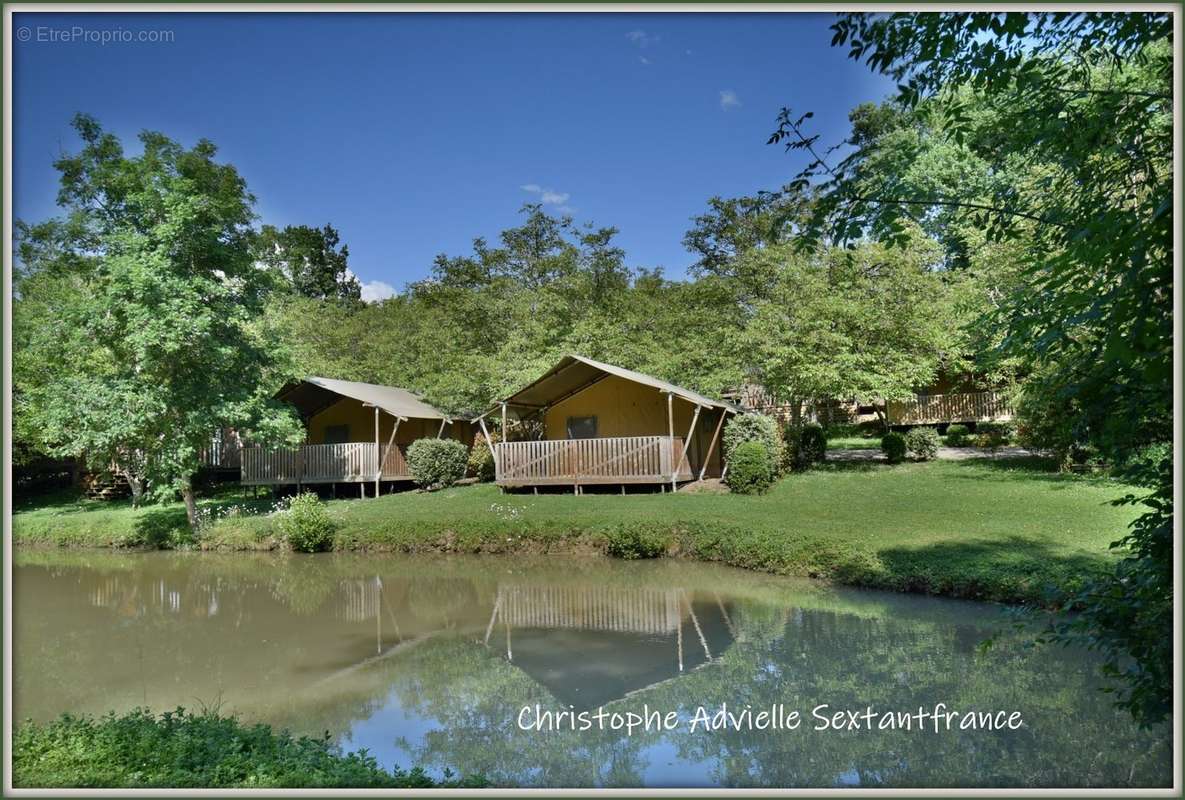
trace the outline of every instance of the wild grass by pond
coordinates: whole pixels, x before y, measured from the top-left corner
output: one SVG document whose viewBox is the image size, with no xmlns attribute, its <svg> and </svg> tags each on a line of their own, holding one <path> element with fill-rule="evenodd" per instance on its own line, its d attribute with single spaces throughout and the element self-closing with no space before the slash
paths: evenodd
<svg viewBox="0 0 1185 800">
<path fill-rule="evenodd" d="M 157 716 L 140 709 L 118 716 L 111 714 L 99 719 L 66 715 L 44 726 L 29 721 L 16 725 L 13 740 L 13 783 L 15 787 L 86 788 L 397 788 L 470 787 L 485 785 L 480 779 L 436 781 L 419 770 L 387 772 L 367 753 L 343 753 L 327 739 L 295 737 L 262 724 L 248 725 L 211 711 L 196 714 L 180 709 Z"/>
<path fill-rule="evenodd" d="M 710 493 L 648 494 L 502 494 L 491 485 L 457 487 L 436 493 L 404 492 L 375 499 L 329 501 L 329 511 L 337 526 L 333 549 L 408 552 L 607 552 L 613 543 L 641 541 L 665 553 L 781 574 L 816 577 L 853 585 L 999 601 L 1041 603 L 1076 585 L 1115 556 L 1107 551 L 1139 511 L 1110 503 L 1133 489 L 1108 478 L 1054 474 L 1035 459 L 980 459 L 901 465 L 837 464 L 784 478 L 764 497 Z M 187 541 L 184 511 L 179 504 L 132 509 L 125 503 L 102 504 L 62 497 L 16 509 L 13 520 L 14 541 L 21 545 L 116 547 L 166 547 Z M 202 501 L 210 509 L 240 508 L 242 512 L 210 525 L 196 545 L 207 549 L 264 550 L 279 547 L 269 500 L 243 501 L 236 491 Z"/>
</svg>

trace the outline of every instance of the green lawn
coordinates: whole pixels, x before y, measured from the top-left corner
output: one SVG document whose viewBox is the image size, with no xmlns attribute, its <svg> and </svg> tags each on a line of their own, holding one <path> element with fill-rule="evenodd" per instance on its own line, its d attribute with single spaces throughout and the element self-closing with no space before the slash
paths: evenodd
<svg viewBox="0 0 1185 800">
<path fill-rule="evenodd" d="M 827 450 L 833 450 L 874 449 L 880 449 L 880 441 L 879 437 L 866 438 L 861 436 L 848 436 L 844 437 L 839 437 L 829 438 L 827 442 Z"/>
<path fill-rule="evenodd" d="M 1064 591 L 1107 563 L 1109 543 L 1119 538 L 1138 511 L 1108 503 L 1131 489 L 1108 478 L 1052 474 L 1036 461 L 1020 458 L 920 463 L 827 465 L 817 471 L 787 476 L 766 496 L 751 497 L 712 493 L 646 494 L 502 494 L 491 485 L 459 487 L 433 493 L 407 492 L 374 499 L 330 501 L 330 513 L 338 525 L 335 548 L 399 551 L 538 552 L 605 550 L 609 541 L 656 541 L 667 553 L 777 573 L 819 577 L 849 584 L 995 600 L 1041 602 L 1051 586 Z M 179 505 L 133 510 L 127 506 L 58 500 L 17 510 L 12 523 L 17 544 L 117 546 L 160 545 L 184 541 L 184 513 Z M 277 547 L 270 517 L 258 514 L 226 518 L 203 533 L 201 547 L 234 549 Z M 242 504 L 234 495 L 203 501 L 208 508 Z M 259 500 L 255 512 L 269 504 Z"/>
</svg>

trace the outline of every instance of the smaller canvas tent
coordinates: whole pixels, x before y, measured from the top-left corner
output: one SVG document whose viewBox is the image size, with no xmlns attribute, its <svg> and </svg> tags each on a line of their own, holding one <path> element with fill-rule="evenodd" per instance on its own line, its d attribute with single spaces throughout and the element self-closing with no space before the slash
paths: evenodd
<svg viewBox="0 0 1185 800">
<path fill-rule="evenodd" d="M 535 381 L 510 395 L 475 421 L 489 440 L 485 417 L 500 415 L 508 441 L 493 444 L 497 482 L 503 486 L 573 485 L 576 489 L 589 484 L 669 484 L 722 475 L 723 466 L 718 439 L 727 415 L 741 412 L 739 407 L 647 375 L 577 355 L 567 355 Z"/>
<path fill-rule="evenodd" d="M 396 387 L 318 377 L 310 377 L 285 385 L 275 397 L 294 406 L 304 422 L 307 431 L 306 444 L 300 447 L 271 450 L 245 447 L 242 458 L 241 481 L 247 485 L 375 482 L 377 493 L 382 481 L 401 481 L 410 479 L 405 458 L 407 446 L 419 438 L 452 437 L 470 445 L 472 438 L 470 426 L 457 424 L 450 416 L 426 403 L 411 391 Z"/>
</svg>

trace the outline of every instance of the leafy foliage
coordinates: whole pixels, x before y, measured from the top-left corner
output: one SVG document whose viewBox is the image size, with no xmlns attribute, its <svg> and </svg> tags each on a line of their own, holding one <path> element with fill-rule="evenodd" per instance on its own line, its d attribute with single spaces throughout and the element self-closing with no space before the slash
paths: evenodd
<svg viewBox="0 0 1185 800">
<path fill-rule="evenodd" d="M 13 783 L 21 788 L 331 788 L 424 788 L 438 786 L 480 786 L 481 779 L 437 782 L 419 770 L 386 772 L 367 752 L 343 754 L 327 738 L 294 737 L 261 724 L 250 726 L 208 710 L 200 714 L 180 708 L 155 716 L 146 709 L 136 709 L 121 716 L 110 714 L 99 719 L 66 715 L 44 726 L 29 721 L 16 725 L 13 736 Z"/>
<path fill-rule="evenodd" d="M 415 441 L 409 446 L 407 453 L 408 468 L 412 478 L 420 487 L 430 490 L 449 487 L 464 477 L 468 466 L 469 452 L 461 442 L 451 439 L 422 438 Z"/>
<path fill-rule="evenodd" d="M 234 167 L 215 162 L 216 147 L 204 139 L 188 150 L 157 132 L 141 133 L 142 155 L 126 156 L 119 141 L 90 117 L 79 115 L 73 124 L 83 144 L 80 153 L 63 156 L 54 164 L 62 175 L 58 201 L 67 214 L 62 219 L 20 229 L 18 290 L 37 300 L 17 308 L 21 353 L 17 412 L 21 431 L 33 435 L 45 451 L 64 456 L 83 456 L 99 470 L 112 464 L 127 477 L 137 499 L 147 484 L 166 494 L 180 491 L 187 505 L 191 527 L 197 526 L 191 478 L 198 468 L 198 453 L 218 428 L 234 427 L 261 444 L 287 441 L 300 435 L 298 421 L 270 398 L 269 384 L 285 370 L 284 349 L 257 321 L 270 286 L 266 273 L 255 268 L 248 244 L 253 200 Z"/>
<path fill-rule="evenodd" d="M 940 444 L 940 439 L 937 430 L 931 427 L 920 426 L 909 429 L 905 435 L 905 442 L 906 448 L 917 460 L 928 461 L 936 458 Z"/>
<path fill-rule="evenodd" d="M 307 226 L 288 226 L 280 230 L 265 224 L 252 242 L 259 261 L 281 275 L 300 296 L 318 299 L 332 299 L 358 302 L 361 296 L 360 284 L 348 268 L 348 246 L 340 244 L 340 233 L 329 224 L 320 229 Z"/>
<path fill-rule="evenodd" d="M 796 471 L 802 471 L 826 459 L 827 435 L 822 426 L 815 423 L 809 423 L 802 426 L 788 425 L 782 430 L 785 443 L 787 468 Z"/>
<path fill-rule="evenodd" d="M 475 477 L 481 482 L 489 482 L 494 480 L 496 476 L 496 467 L 492 452 L 483 435 L 476 438 L 468 454 L 467 473 Z M 496 431 L 490 431 L 489 435 L 495 445 L 500 441 L 500 434 Z"/>
<path fill-rule="evenodd" d="M 311 553 L 331 549 L 333 542 L 333 534 L 336 527 L 329 515 L 324 504 L 314 492 L 304 492 L 293 497 L 288 503 L 287 507 L 277 512 L 277 527 L 282 537 L 291 549 L 300 552 Z"/>
<path fill-rule="evenodd" d="M 665 555 L 668 547 L 667 539 L 661 533 L 636 526 L 620 526 L 607 532 L 606 537 L 606 551 L 608 555 L 626 560 L 651 559 Z"/>
<path fill-rule="evenodd" d="M 941 220 L 950 265 L 967 264 L 964 233 L 980 229 L 987 243 L 1013 249 L 1020 270 L 982 305 L 981 341 L 995 343 L 997 358 L 1020 360 L 1027 371 L 1040 375 L 1070 415 L 1033 434 L 1050 442 L 1082 435 L 1107 461 L 1122 462 L 1130 451 L 1159 439 L 1172 417 L 1172 16 L 1162 12 L 972 13 L 845 15 L 834 25 L 833 44 L 850 46 L 849 55 L 898 82 L 897 113 L 869 114 L 844 157 L 832 164 L 804 128 L 810 116 L 784 110 L 769 141 L 809 154 L 811 161 L 781 195 L 812 197 L 812 217 L 802 230 L 804 246 L 823 237 L 848 243 L 867 237 L 904 244 L 913 225 Z M 1114 578 L 1140 586 L 1126 614 L 1111 582 L 1084 596 L 1083 624 L 1058 633 L 1083 636 L 1106 651 L 1111 671 L 1130 687 L 1118 697 L 1141 721 L 1163 719 L 1171 695 L 1170 664 L 1148 659 L 1165 658 L 1172 584 L 1156 560 L 1170 552 L 1171 509 L 1156 499 L 1170 493 L 1158 485 L 1147 498 L 1147 519 L 1116 545 L 1129 553 Z M 900 127 L 921 135 L 894 137 Z M 1132 655 L 1138 662 L 1131 670 L 1121 666 Z M 1157 640 L 1138 643 L 1134 634 Z M 954 167 L 943 174 L 935 165 Z"/>
<path fill-rule="evenodd" d="M 950 447 L 963 447 L 969 445 L 971 438 L 969 428 L 965 425 L 956 423 L 948 426 L 945 438 L 945 444 Z"/>
<path fill-rule="evenodd" d="M 776 479 L 775 460 L 768 445 L 763 440 L 748 440 L 742 442 L 735 447 L 729 460 L 726 482 L 732 492 L 739 494 L 763 494 L 771 487 Z"/>
<path fill-rule="evenodd" d="M 726 422 L 721 437 L 722 452 L 727 462 L 731 464 L 736 449 L 743 443 L 753 441 L 762 443 L 771 459 L 770 472 L 775 478 L 781 470 L 784 459 L 784 443 L 776 420 L 766 415 L 753 413 L 733 416 Z"/>
<path fill-rule="evenodd" d="M 893 431 L 890 431 L 883 436 L 881 440 L 881 449 L 884 453 L 889 463 L 894 464 L 904 461 L 907 451 L 907 446 L 904 434 Z"/>
</svg>

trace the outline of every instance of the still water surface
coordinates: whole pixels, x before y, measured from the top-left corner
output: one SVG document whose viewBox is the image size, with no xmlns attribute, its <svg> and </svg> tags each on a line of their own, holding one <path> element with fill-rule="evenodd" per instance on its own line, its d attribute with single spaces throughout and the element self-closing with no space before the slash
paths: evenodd
<svg viewBox="0 0 1185 800">
<path fill-rule="evenodd" d="M 1094 659 L 1082 651 L 1025 647 L 1023 637 L 1008 632 L 986 653 L 977 646 L 1007 621 L 998 606 L 848 589 L 695 563 L 481 557 L 444 558 L 22 552 L 14 567 L 14 700 L 16 717 L 43 720 L 68 712 L 211 707 L 311 735 L 327 732 L 346 750 L 366 748 L 386 766 L 420 764 L 430 772 L 480 773 L 499 784 L 527 786 L 1164 786 L 1171 782 L 1171 739 L 1167 728 L 1140 732 L 1097 690 Z M 940 703 L 957 710 L 1021 711 L 1025 725 L 1015 731 L 815 731 L 811 708 L 826 703 L 834 710 L 914 711 Z M 520 711 L 539 703 L 544 710 L 678 711 L 676 729 L 649 732 L 521 730 Z M 698 706 L 714 714 L 724 703 L 732 710 L 778 707 L 804 717 L 798 730 L 689 730 Z"/>
</svg>

